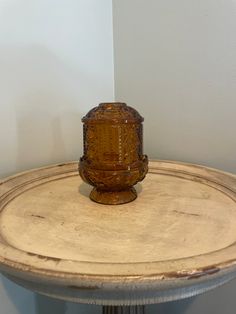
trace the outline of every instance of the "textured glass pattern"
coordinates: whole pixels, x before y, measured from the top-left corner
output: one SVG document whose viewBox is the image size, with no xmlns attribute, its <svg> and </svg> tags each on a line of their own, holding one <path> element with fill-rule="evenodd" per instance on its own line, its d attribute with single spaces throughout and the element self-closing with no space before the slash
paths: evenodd
<svg viewBox="0 0 236 314">
<path fill-rule="evenodd" d="M 90 194 L 91 199 L 97 202 L 105 204 L 120 204 L 132 201 L 137 197 L 137 193 L 133 187 L 137 182 L 143 180 L 147 172 L 148 166 L 148 159 L 146 155 L 143 155 L 143 132 L 142 125 L 143 119 L 136 110 L 123 103 L 103 103 L 89 111 L 87 115 L 83 118 L 84 154 L 79 163 L 79 172 L 84 181 L 95 187 Z"/>
</svg>

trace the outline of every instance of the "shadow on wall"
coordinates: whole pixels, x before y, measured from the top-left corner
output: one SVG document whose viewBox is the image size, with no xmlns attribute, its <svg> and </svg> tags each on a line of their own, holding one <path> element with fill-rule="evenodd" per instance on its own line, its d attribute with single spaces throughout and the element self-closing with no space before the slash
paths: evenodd
<svg viewBox="0 0 236 314">
<path fill-rule="evenodd" d="M 1 102 L 5 103 L 0 109 L 0 114 L 3 120 L 2 129 L 0 136 L 0 141 L 3 145 L 2 156 L 1 161 L 3 162 L 2 167 L 6 172 L 1 175 L 8 175 L 7 168 L 11 169 L 11 172 L 15 172 L 46 164 L 76 159 L 77 160 L 81 154 L 82 150 L 82 129 L 81 118 L 84 113 L 80 112 L 83 102 L 82 96 L 88 88 L 84 84 L 88 85 L 88 79 L 81 79 L 82 76 L 78 69 L 71 68 L 56 56 L 44 47 L 37 46 L 3 46 L 0 48 L 0 63 L 1 71 L 0 75 L 1 93 Z M 13 165 L 8 166 L 11 158 Z"/>
<path fill-rule="evenodd" d="M 0 313 L 3 314 L 35 314 L 34 293 L 23 288 L 17 285 L 9 280 L 3 276 L 0 276 Z"/>
<path fill-rule="evenodd" d="M 35 294 L 35 310 L 36 310 L 35 314 L 53 314 L 51 313 L 60 314 L 67 314 L 66 308 L 66 302 L 59 300 L 47 297 L 39 294 Z"/>
<path fill-rule="evenodd" d="M 195 314 L 202 313 L 213 314 L 219 313 L 230 314 L 234 312 L 232 309 L 236 308 L 235 289 L 235 284 L 236 280 L 232 280 L 224 285 L 204 293 L 197 296 L 177 301 L 164 303 L 163 304 L 151 305 L 147 307 L 146 314 Z"/>
<path fill-rule="evenodd" d="M 22 168 L 32 168 L 36 166 L 49 164 L 73 160 L 78 160 L 81 154 L 79 151 L 82 149 L 82 136 L 80 128 L 81 115 L 77 112 L 67 112 L 60 116 L 53 113 L 53 107 L 51 112 L 48 112 L 49 108 L 46 111 L 37 109 L 41 106 L 36 105 L 32 105 L 29 111 L 23 114 L 21 110 L 17 110 L 17 122 L 18 138 L 17 142 L 18 146 L 16 165 L 18 169 Z"/>
<path fill-rule="evenodd" d="M 35 300 L 36 312 L 35 314 L 69 314 L 101 314 L 102 312 L 102 307 L 100 306 L 93 305 L 79 304 L 70 302 L 66 302 L 64 301 L 51 298 L 39 294 L 35 294 Z"/>
<path fill-rule="evenodd" d="M 102 306 L 91 305 L 71 303 L 49 298 L 41 295 L 36 295 L 35 299 L 36 309 L 36 314 L 50 314 L 54 313 L 59 314 L 101 314 L 102 312 Z M 195 298 L 189 298 L 184 300 L 167 303 L 146 306 L 146 314 L 182 314 L 187 313 L 187 310 Z"/>
<path fill-rule="evenodd" d="M 23 288 L 7 279 L 6 277 L 0 275 L 0 288 L 2 285 L 5 289 L 1 289 L 0 299 L 1 307 L 0 313 L 3 314 L 68 314 L 88 314 L 102 314 L 102 307 L 94 305 L 79 304 L 56 299 L 35 293 Z"/>
<path fill-rule="evenodd" d="M 195 298 L 188 298 L 182 300 L 164 303 L 160 304 L 152 305 L 147 306 L 146 314 L 181 314 L 188 313 L 188 309 L 191 305 Z"/>
</svg>

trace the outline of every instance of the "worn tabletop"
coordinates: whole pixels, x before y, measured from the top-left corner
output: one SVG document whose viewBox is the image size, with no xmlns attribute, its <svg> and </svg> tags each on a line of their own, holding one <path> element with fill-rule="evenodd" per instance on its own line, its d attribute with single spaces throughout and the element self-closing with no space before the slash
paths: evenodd
<svg viewBox="0 0 236 314">
<path fill-rule="evenodd" d="M 88 196 L 92 188 L 84 183 L 78 175 L 78 164 L 73 162 L 32 170 L 0 181 L 0 269 L 6 276 L 27 288 L 55 297 L 80 302 L 110 305 L 143 304 L 179 299 L 206 291 L 226 282 L 236 276 L 236 176 L 201 166 L 167 161 L 152 161 L 149 165 L 149 171 L 144 181 L 136 186 L 138 197 L 135 201 L 124 205 L 112 206 L 98 204 L 91 201 Z"/>
</svg>

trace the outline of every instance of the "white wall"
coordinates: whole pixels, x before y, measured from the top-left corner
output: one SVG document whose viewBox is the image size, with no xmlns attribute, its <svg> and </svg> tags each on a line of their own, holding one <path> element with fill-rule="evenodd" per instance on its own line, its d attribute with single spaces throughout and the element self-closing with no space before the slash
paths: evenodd
<svg viewBox="0 0 236 314">
<path fill-rule="evenodd" d="M 62 161 L 78 159 L 82 152 L 82 138 L 81 117 L 92 107 L 102 101 L 113 101 L 113 60 L 112 29 L 112 5 L 110 0 L 0 0 L 0 155 L 0 177 L 8 175 L 25 169 Z M 0 314 L 32 314 L 63 313 L 71 314 L 79 312 L 75 306 L 51 300 L 37 295 L 35 299 L 33 294 L 17 286 L 5 279 L 0 278 Z M 80 313 L 85 312 L 85 308 L 80 307 Z M 92 311 L 93 307 L 88 307 L 86 311 Z"/>
<path fill-rule="evenodd" d="M 164 159 L 173 159 L 190 162 L 200 163 L 230 171 L 236 173 L 236 34 L 236 0 L 181 0 L 177 1 L 169 0 L 113 0 L 115 63 L 115 92 L 116 100 L 124 101 L 138 108 L 146 120 L 145 127 L 145 142 L 146 152 L 152 157 Z"/>
<path fill-rule="evenodd" d="M 151 157 L 184 161 L 204 164 L 236 173 L 236 0 L 178 0 L 113 0 L 115 68 L 115 97 L 117 101 L 124 101 L 137 108 L 144 117 L 145 151 Z M 224 286 L 200 296 L 181 301 L 148 307 L 148 313 L 171 314 L 193 314 L 197 313 L 218 314 L 228 314 L 233 313 L 236 306 L 235 290 L 236 286 L 236 280 Z"/>
<path fill-rule="evenodd" d="M 0 176 L 8 175 L 17 171 L 58 161 L 77 159 L 81 153 L 81 125 L 80 118 L 93 106 L 102 101 L 113 99 L 113 58 L 112 35 L 112 9 L 110 0 L 40 0 L 36 1 L 20 0 L 0 0 L 0 141 L 1 153 Z"/>
</svg>

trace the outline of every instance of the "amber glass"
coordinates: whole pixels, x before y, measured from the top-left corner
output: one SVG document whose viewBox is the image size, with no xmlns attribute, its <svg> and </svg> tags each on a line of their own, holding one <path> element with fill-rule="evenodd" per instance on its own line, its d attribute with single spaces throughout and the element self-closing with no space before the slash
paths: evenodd
<svg viewBox="0 0 236 314">
<path fill-rule="evenodd" d="M 89 197 L 94 201 L 104 204 L 120 204 L 129 202 L 133 200 L 137 197 L 137 193 L 133 187 L 137 182 L 143 180 L 147 172 L 148 166 L 148 159 L 146 155 L 143 155 L 143 132 L 142 125 L 143 119 L 136 110 L 123 103 L 103 103 L 89 111 L 87 115 L 82 120 L 83 124 L 84 146 L 84 155 L 80 158 L 79 169 L 80 174 L 84 181 L 95 187 Z"/>
</svg>

